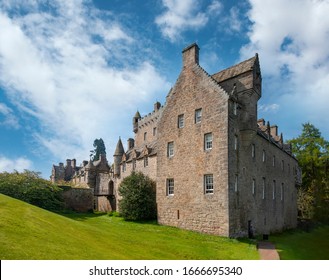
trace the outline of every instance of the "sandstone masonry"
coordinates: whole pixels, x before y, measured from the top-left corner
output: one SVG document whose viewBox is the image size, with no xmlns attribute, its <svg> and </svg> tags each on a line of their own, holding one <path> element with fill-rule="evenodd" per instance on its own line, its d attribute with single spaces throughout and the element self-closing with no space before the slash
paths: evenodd
<svg viewBox="0 0 329 280">
<path fill-rule="evenodd" d="M 152 113 L 142 118 L 138 111 L 133 118 L 134 139 L 127 139 L 126 151 L 120 138 L 115 151 L 113 167 L 109 166 L 104 154 L 98 162 L 84 162 L 80 167 L 76 167 L 75 160 L 68 160 L 66 165 L 53 166 L 52 181 L 70 180 L 77 184 L 82 184 L 94 190 L 95 209 L 101 211 L 116 210 L 119 198 L 118 189 L 121 181 L 133 171 L 141 171 L 157 182 L 158 223 L 206 233 L 235 237 L 269 233 L 295 227 L 297 223 L 297 210 L 296 185 L 301 184 L 301 173 L 296 158 L 292 155 L 290 145 L 284 144 L 282 134 L 278 135 L 278 128 L 257 117 L 257 103 L 261 96 L 261 74 L 258 55 L 212 75 L 208 74 L 199 64 L 199 48 L 195 43 L 183 50 L 183 66 L 176 83 L 168 94 L 164 106 L 157 102 Z"/>
</svg>

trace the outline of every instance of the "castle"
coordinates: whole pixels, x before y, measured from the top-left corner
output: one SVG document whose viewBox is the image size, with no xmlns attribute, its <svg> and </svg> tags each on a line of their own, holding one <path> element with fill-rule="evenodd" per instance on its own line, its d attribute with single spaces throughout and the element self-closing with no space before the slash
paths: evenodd
<svg viewBox="0 0 329 280">
<path fill-rule="evenodd" d="M 84 184 L 94 189 L 95 209 L 101 211 L 117 210 L 118 201 L 118 188 L 121 181 L 133 171 L 141 171 L 156 181 L 156 197 L 159 224 L 174 226 L 195 231 L 231 237 L 270 233 L 297 226 L 297 202 L 296 185 L 301 185 L 301 171 L 289 145 L 284 143 L 282 134 L 278 135 L 278 127 L 257 117 L 257 103 L 262 94 L 260 69 L 258 55 L 212 75 L 208 74 L 199 64 L 199 47 L 195 43 L 183 50 L 183 67 L 175 84 L 168 94 L 164 106 L 156 102 L 152 113 L 144 117 L 137 112 L 133 118 L 134 139 L 128 139 L 126 151 L 120 138 L 114 154 L 113 167 L 109 166 L 104 155 L 96 162 L 86 161 L 78 168 L 74 160 L 68 160 L 66 165 L 53 166 L 51 180 L 55 182 L 61 179 L 70 180 L 77 184 Z"/>
</svg>

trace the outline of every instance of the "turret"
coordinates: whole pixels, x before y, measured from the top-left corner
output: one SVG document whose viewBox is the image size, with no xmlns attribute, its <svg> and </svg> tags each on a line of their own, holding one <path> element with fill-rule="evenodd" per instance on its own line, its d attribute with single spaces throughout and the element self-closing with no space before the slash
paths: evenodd
<svg viewBox="0 0 329 280">
<path fill-rule="evenodd" d="M 138 110 L 133 118 L 133 131 L 135 134 L 138 130 L 138 122 L 141 118 L 141 116 L 139 112 Z"/>
<path fill-rule="evenodd" d="M 113 173 L 114 171 L 114 176 L 120 176 L 120 165 L 122 158 L 122 157 L 124 153 L 124 150 L 120 136 L 117 144 L 116 149 L 113 156 L 114 158 L 114 168 Z"/>
</svg>

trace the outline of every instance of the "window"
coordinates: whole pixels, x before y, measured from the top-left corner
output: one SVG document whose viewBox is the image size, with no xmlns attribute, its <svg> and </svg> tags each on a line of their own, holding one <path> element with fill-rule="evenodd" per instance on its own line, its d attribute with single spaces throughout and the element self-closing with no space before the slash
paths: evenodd
<svg viewBox="0 0 329 280">
<path fill-rule="evenodd" d="M 262 161 L 265 162 L 266 160 L 266 154 L 265 150 L 263 150 L 262 157 Z"/>
<path fill-rule="evenodd" d="M 136 161 L 134 158 L 132 161 L 132 169 L 135 170 L 136 168 Z"/>
<path fill-rule="evenodd" d="M 235 175 L 235 183 L 234 188 L 235 192 L 238 192 L 238 175 Z"/>
<path fill-rule="evenodd" d="M 275 166 L 275 156 L 273 156 L 272 164 L 274 168 Z"/>
<path fill-rule="evenodd" d="M 254 178 L 252 181 L 252 194 L 255 195 L 255 191 L 256 183 Z"/>
<path fill-rule="evenodd" d="M 214 190 L 213 189 L 213 174 L 206 174 L 208 175 L 204 175 L 204 190 L 205 194 L 212 194 Z"/>
<path fill-rule="evenodd" d="M 284 195 L 284 183 L 282 183 L 281 186 L 281 190 L 280 194 L 281 192 L 281 198 L 280 196 L 281 201 L 283 201 Z"/>
<path fill-rule="evenodd" d="M 266 182 L 264 177 L 263 177 L 262 192 L 262 199 L 265 199 L 266 186 Z"/>
<path fill-rule="evenodd" d="M 167 179 L 166 184 L 166 191 L 167 195 L 174 195 L 174 179 L 170 178 L 171 179 Z"/>
<path fill-rule="evenodd" d="M 174 142 L 169 142 L 167 146 L 167 153 L 168 157 L 172 157 L 174 154 Z"/>
<path fill-rule="evenodd" d="M 273 201 L 275 199 L 276 189 L 276 182 L 277 181 L 273 180 L 273 184 L 272 195 Z"/>
<path fill-rule="evenodd" d="M 255 144 L 252 144 L 252 148 L 251 155 L 252 153 L 252 158 L 255 158 Z"/>
<path fill-rule="evenodd" d="M 178 116 L 178 128 L 183 128 L 184 126 L 184 114 L 182 114 Z"/>
<path fill-rule="evenodd" d="M 205 150 L 209 150 L 212 149 L 212 133 L 207 133 L 206 135 L 205 133 L 204 140 L 204 148 Z"/>
<path fill-rule="evenodd" d="M 200 123 L 202 118 L 202 109 L 199 109 L 195 110 L 195 123 Z"/>
<path fill-rule="evenodd" d="M 236 134 L 234 137 L 234 150 L 237 150 L 238 148 L 238 137 Z"/>
<path fill-rule="evenodd" d="M 126 165 L 125 161 L 122 165 L 122 172 L 125 172 L 126 170 Z"/>
<path fill-rule="evenodd" d="M 156 134 L 157 128 L 155 126 L 153 129 L 153 136 L 157 135 Z"/>
<path fill-rule="evenodd" d="M 147 137 L 147 132 L 144 132 L 144 141 L 146 141 Z"/>
<path fill-rule="evenodd" d="M 237 102 L 234 102 L 233 105 L 233 114 L 236 115 L 237 115 L 237 110 L 238 106 Z"/>
<path fill-rule="evenodd" d="M 147 167 L 148 165 L 148 156 L 145 156 L 144 159 L 144 167 Z"/>
</svg>

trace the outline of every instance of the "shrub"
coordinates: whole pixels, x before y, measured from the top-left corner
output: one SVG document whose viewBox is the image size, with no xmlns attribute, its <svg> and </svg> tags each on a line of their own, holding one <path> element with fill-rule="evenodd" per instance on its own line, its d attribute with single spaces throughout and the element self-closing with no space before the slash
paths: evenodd
<svg viewBox="0 0 329 280">
<path fill-rule="evenodd" d="M 136 221 L 147 220 L 155 219 L 157 215 L 156 210 L 156 185 L 154 181 L 147 176 L 140 172 L 133 172 L 129 177 L 124 178 L 120 185 L 119 189 L 119 193 L 122 198 L 119 202 L 119 207 L 120 215 L 126 220 L 132 220 Z"/>
<path fill-rule="evenodd" d="M 48 181 L 40 177 L 39 173 L 31 171 L 25 170 L 24 172 L 20 173 L 16 171 L 12 173 L 4 172 L 0 174 L 0 193 L 26 202 L 45 209 L 50 210 L 62 210 L 63 206 L 63 202 L 61 194 L 62 190 L 55 185 Z"/>
</svg>

